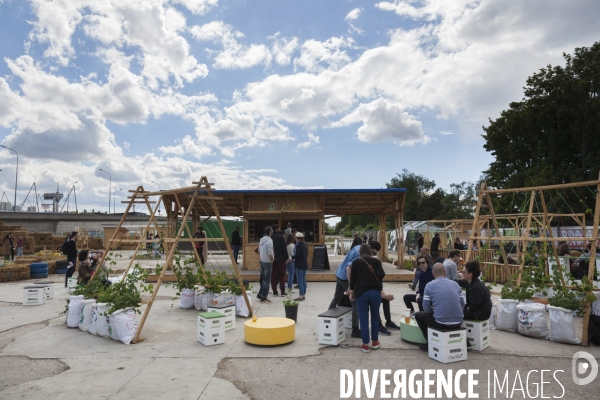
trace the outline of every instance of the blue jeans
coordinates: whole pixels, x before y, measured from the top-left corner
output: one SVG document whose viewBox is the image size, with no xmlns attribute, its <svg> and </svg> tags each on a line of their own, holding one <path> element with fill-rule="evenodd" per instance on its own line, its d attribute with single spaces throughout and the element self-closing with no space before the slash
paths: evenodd
<svg viewBox="0 0 600 400">
<path fill-rule="evenodd" d="M 239 251 L 239 246 L 237 245 L 233 245 L 230 247 L 232 247 L 234 259 L 237 263 Z"/>
<path fill-rule="evenodd" d="M 293 281 L 295 273 L 295 264 L 292 260 L 292 262 L 288 262 L 286 265 L 286 269 L 288 277 L 287 289 L 291 291 L 293 287 Z"/>
<path fill-rule="evenodd" d="M 23 247 L 17 247 L 17 252 L 16 256 L 18 257 L 23 256 Z"/>
<path fill-rule="evenodd" d="M 296 277 L 297 275 L 297 280 L 299 288 L 299 296 L 303 297 L 306 293 L 306 270 L 300 269 L 296 269 L 295 272 Z"/>
<path fill-rule="evenodd" d="M 271 279 L 272 262 L 267 263 L 261 261 L 260 263 L 262 282 L 261 280 L 261 285 L 259 293 L 259 297 L 262 299 L 267 299 L 269 292 L 269 287 Z"/>
<path fill-rule="evenodd" d="M 378 340 L 379 326 L 380 319 L 379 314 L 379 308 L 382 299 L 381 292 L 378 290 L 373 289 L 365 292 L 356 300 L 358 309 L 361 330 L 361 335 L 363 344 L 369 344 L 369 331 L 368 329 L 369 311 L 371 316 L 371 338 L 374 342 Z"/>
</svg>

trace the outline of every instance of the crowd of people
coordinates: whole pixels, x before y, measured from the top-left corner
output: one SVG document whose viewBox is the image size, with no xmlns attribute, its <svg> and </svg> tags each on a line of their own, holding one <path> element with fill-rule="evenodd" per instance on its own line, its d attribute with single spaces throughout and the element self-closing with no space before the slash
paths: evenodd
<svg viewBox="0 0 600 400">
<path fill-rule="evenodd" d="M 296 280 L 299 295 L 294 301 L 304 301 L 306 293 L 306 272 L 308 268 L 308 247 L 304 241 L 305 237 L 303 233 L 293 230 L 289 222 L 285 231 L 281 232 L 278 224 L 264 228 L 263 235 L 256 250 L 260 258 L 260 289 L 257 297 L 264 303 L 271 303 L 268 297 L 270 284 L 274 296 L 288 296 L 286 290 L 293 294 L 293 281 Z M 279 283 L 279 293 L 277 289 Z"/>
<path fill-rule="evenodd" d="M 106 286 L 110 285 L 109 274 L 109 270 L 105 263 L 99 264 L 104 252 L 102 250 L 91 252 L 87 249 L 77 250 L 77 242 L 79 238 L 79 233 L 75 231 L 68 233 L 62 246 L 59 248 L 67 258 L 68 266 L 65 278 L 65 287 L 67 287 L 68 279 L 72 277 L 77 270 L 78 275 L 77 280 L 77 284 L 87 284 L 94 274 L 98 274 L 97 278 Z"/>
</svg>

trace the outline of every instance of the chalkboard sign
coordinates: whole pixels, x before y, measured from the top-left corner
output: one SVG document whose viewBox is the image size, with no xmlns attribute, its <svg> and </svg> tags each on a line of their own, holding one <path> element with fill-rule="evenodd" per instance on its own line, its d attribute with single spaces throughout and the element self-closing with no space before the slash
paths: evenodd
<svg viewBox="0 0 600 400">
<path fill-rule="evenodd" d="M 330 270 L 330 266 L 329 263 L 327 250 L 326 245 L 317 245 L 319 246 L 314 246 L 313 251 L 313 255 L 312 268 L 311 270 L 315 271 Z"/>
</svg>

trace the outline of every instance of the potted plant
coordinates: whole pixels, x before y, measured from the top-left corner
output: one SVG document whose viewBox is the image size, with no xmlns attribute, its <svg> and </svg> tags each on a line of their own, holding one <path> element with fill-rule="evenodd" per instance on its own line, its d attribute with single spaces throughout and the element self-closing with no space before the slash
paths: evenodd
<svg viewBox="0 0 600 400">
<path fill-rule="evenodd" d="M 299 302 L 292 299 L 292 295 L 291 291 L 288 291 L 287 298 L 287 299 L 283 301 L 283 306 L 284 304 L 286 318 L 288 318 L 294 320 L 294 322 L 297 322 L 297 319 Z"/>
</svg>

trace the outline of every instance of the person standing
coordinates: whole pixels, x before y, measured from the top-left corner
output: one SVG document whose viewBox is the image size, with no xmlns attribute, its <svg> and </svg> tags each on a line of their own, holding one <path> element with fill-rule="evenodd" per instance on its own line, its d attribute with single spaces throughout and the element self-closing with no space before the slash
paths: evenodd
<svg viewBox="0 0 600 400">
<path fill-rule="evenodd" d="M 195 242 L 195 246 L 201 260 L 202 265 L 205 265 L 204 252 L 203 253 L 205 241 L 197 241 L 199 242 Z M 197 231 L 194 235 L 194 238 L 198 239 L 202 239 L 207 237 L 206 236 L 202 228 L 203 227 L 198 227 Z"/>
<path fill-rule="evenodd" d="M 289 222 L 288 221 L 287 226 L 284 233 L 287 239 L 287 235 L 288 235 L 292 233 L 292 224 L 293 223 Z"/>
<path fill-rule="evenodd" d="M 237 225 L 232 233 L 231 241 L 231 245 L 233 252 L 234 259 L 236 264 L 238 264 L 238 258 L 240 246 L 242 246 L 241 238 L 239 233 L 240 229 Z"/>
<path fill-rule="evenodd" d="M 297 277 L 298 286 L 299 290 L 299 297 L 294 300 L 297 301 L 301 301 L 305 300 L 306 286 L 306 274 L 308 267 L 308 248 L 304 241 L 304 234 L 300 232 L 295 233 L 295 238 L 297 242 L 295 246 L 294 254 L 292 258 L 295 262 L 295 273 Z"/>
<path fill-rule="evenodd" d="M 346 255 L 344 259 L 335 272 L 336 278 L 336 286 L 334 296 L 329 306 L 329 309 L 336 308 L 349 288 L 349 270 L 350 272 L 352 262 L 358 258 L 360 254 L 360 246 L 351 249 Z M 352 328 L 351 337 L 356 338 L 362 337 L 359 327 L 358 312 L 356 301 L 351 301 L 352 309 Z"/>
<path fill-rule="evenodd" d="M 67 287 L 68 279 L 73 276 L 76 269 L 77 263 L 77 257 L 78 253 L 76 245 L 78 238 L 78 232 L 74 231 L 69 239 L 63 246 L 63 253 L 65 253 L 67 257 L 67 260 L 69 264 L 65 278 L 65 287 Z"/>
<path fill-rule="evenodd" d="M 434 261 L 435 259 L 436 261 L 439 255 L 439 248 L 441 240 L 440 241 L 440 236 L 438 232 L 436 232 L 431 242 L 431 255 Z"/>
<path fill-rule="evenodd" d="M 274 257 L 273 242 L 271 237 L 272 235 L 272 228 L 268 226 L 264 230 L 264 234 L 259 243 L 258 249 L 260 260 L 261 278 L 261 285 L 258 296 L 260 299 L 261 303 L 272 301 L 268 300 L 269 289 L 269 285 L 271 278 L 271 274 Z"/>
<path fill-rule="evenodd" d="M 382 285 L 381 281 L 385 275 L 385 273 L 379 260 L 371 256 L 371 247 L 366 244 L 360 245 L 360 256 L 352 262 L 351 268 L 349 297 L 351 301 L 356 301 L 358 309 L 360 321 L 362 342 L 361 351 L 368 352 L 372 349 L 377 349 L 381 346 L 378 338 L 380 322 L 379 309 L 382 299 Z M 371 321 L 369 333 L 369 313 Z M 368 345 L 371 339 L 371 346 Z"/>
<path fill-rule="evenodd" d="M 465 320 L 472 320 L 485 321 L 490 319 L 492 306 L 491 296 L 489 291 L 485 285 L 479 278 L 481 274 L 479 261 L 475 261 L 467 262 L 462 272 L 463 279 L 455 281 L 462 287 L 466 289 L 466 304 L 463 311 Z"/>
<path fill-rule="evenodd" d="M 23 238 L 22 236 L 18 236 L 17 238 L 16 245 L 16 256 L 18 257 L 23 256 Z"/>
<path fill-rule="evenodd" d="M 355 232 L 353 241 L 351 245 L 351 251 L 354 247 L 359 246 L 363 243 L 362 242 L 361 238 L 360 238 L 358 233 L 356 233 Z"/>
<path fill-rule="evenodd" d="M 427 327 L 441 329 L 455 329 L 460 328 L 463 318 L 464 299 L 461 295 L 462 291 L 457 282 L 446 279 L 446 271 L 442 263 L 436 263 L 433 267 L 433 274 L 436 279 L 429 283 L 425 289 L 423 300 L 423 307 L 424 311 L 420 311 L 415 314 L 416 321 L 423 334 L 426 341 L 428 337 Z M 421 350 L 428 351 L 428 343 L 418 345 Z"/>
<path fill-rule="evenodd" d="M 295 245 L 295 239 L 293 234 L 290 233 L 286 235 L 286 246 L 288 258 L 286 261 L 286 270 L 288 277 L 287 285 L 287 289 L 290 293 L 294 293 L 293 286 L 293 281 L 295 274 L 295 261 L 293 260 Z"/>
<path fill-rule="evenodd" d="M 14 260 L 14 250 L 12 246 L 12 242 L 10 238 L 10 233 L 5 236 L 3 243 L 2 250 L 3 257 L 4 256 L 5 261 L 10 261 L 11 256 L 11 254 Z"/>
<path fill-rule="evenodd" d="M 287 296 L 285 289 L 285 281 L 286 273 L 285 262 L 288 257 L 287 252 L 286 240 L 281 233 L 278 225 L 274 224 L 272 228 L 273 232 L 272 236 L 274 256 L 271 279 L 271 284 L 273 291 L 273 296 L 278 296 L 277 287 L 277 283 L 279 280 L 279 285 L 282 296 Z"/>
<path fill-rule="evenodd" d="M 419 232 L 418 237 L 418 250 L 421 251 L 421 250 L 424 246 L 424 237 L 421 232 L 420 234 Z"/>
</svg>

